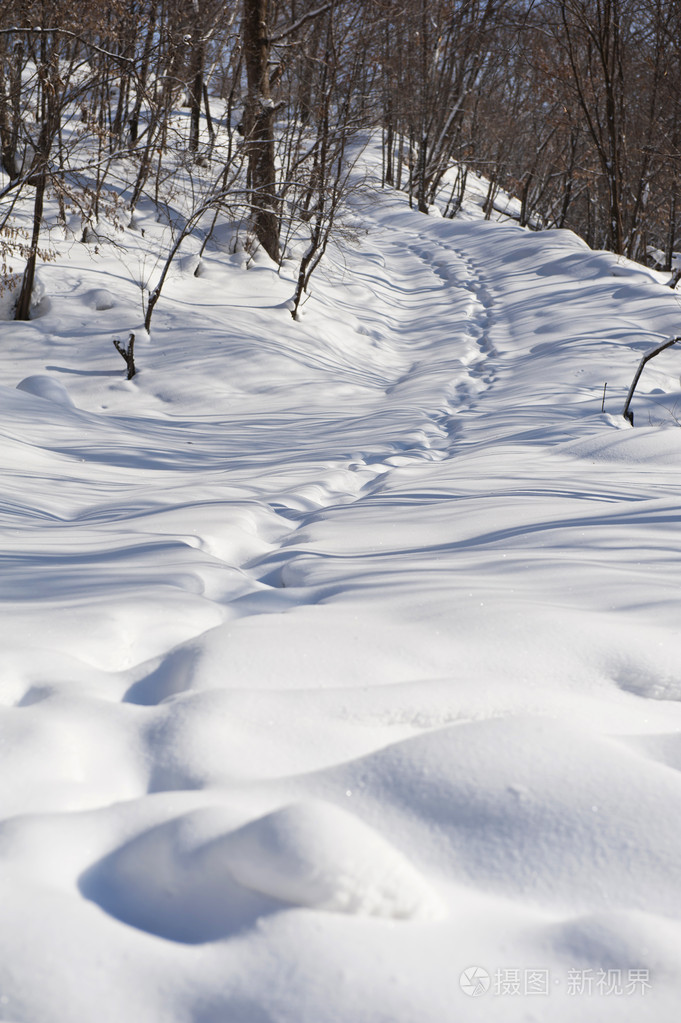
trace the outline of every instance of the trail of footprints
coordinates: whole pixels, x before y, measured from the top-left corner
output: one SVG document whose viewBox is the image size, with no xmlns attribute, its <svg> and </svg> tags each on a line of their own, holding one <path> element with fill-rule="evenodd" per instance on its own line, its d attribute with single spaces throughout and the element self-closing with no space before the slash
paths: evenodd
<svg viewBox="0 0 681 1023">
<path fill-rule="evenodd" d="M 496 351 L 489 337 L 495 306 L 482 273 L 471 259 L 453 247 L 416 236 L 406 250 L 415 258 L 405 275 L 404 234 L 392 236 L 389 228 L 385 233 L 385 288 L 389 290 L 391 314 L 386 318 L 383 311 L 372 319 L 370 309 L 360 332 L 405 357 L 402 362 L 410 367 L 386 386 L 386 413 L 410 424 L 395 441 L 378 443 L 368 434 L 366 448 L 326 465 L 317 478 L 270 496 L 269 507 L 277 517 L 281 531 L 278 538 L 270 536 L 274 549 L 238 567 L 253 582 L 255 590 L 239 599 L 242 614 L 265 614 L 305 601 L 304 595 L 284 592 L 285 568 L 297 559 L 300 531 L 314 515 L 327 508 L 353 504 L 376 491 L 387 474 L 401 467 L 450 458 L 461 423 L 460 416 L 474 416 L 477 397 L 495 383 Z"/>
<path fill-rule="evenodd" d="M 414 424 L 386 453 L 385 445 L 367 450 L 332 468 L 315 485 L 299 488 L 278 497 L 270 506 L 290 521 L 290 530 L 281 537 L 279 549 L 248 568 L 259 582 L 280 588 L 285 567 L 294 558 L 299 530 L 319 511 L 332 506 L 353 504 L 376 490 L 384 477 L 396 468 L 451 457 L 455 438 L 462 425 L 458 416 L 474 414 L 477 397 L 495 383 L 497 353 L 490 338 L 494 302 L 481 271 L 467 255 L 449 246 L 417 239 L 406 250 L 417 260 L 416 267 L 405 279 L 403 234 L 396 245 L 388 235 L 385 264 L 390 295 L 391 315 L 386 319 L 367 319 L 360 332 L 405 356 L 410 368 L 386 387 L 387 410 L 405 411 Z"/>
<path fill-rule="evenodd" d="M 478 393 L 493 385 L 496 378 L 494 359 L 497 354 L 489 336 L 494 301 L 487 287 L 483 274 L 471 259 L 464 253 L 449 246 L 440 244 L 431 248 L 418 243 L 409 247 L 411 252 L 428 265 L 446 288 L 455 288 L 465 294 L 466 307 L 464 323 L 455 323 L 448 341 L 453 349 L 463 348 L 463 352 L 458 358 L 462 365 L 466 367 L 470 379 L 457 383 L 455 393 L 457 401 L 452 401 L 452 412 L 469 411 Z"/>
<path fill-rule="evenodd" d="M 421 263 L 421 271 L 410 276 L 414 288 L 405 294 L 396 289 L 394 304 L 397 312 L 382 333 L 412 351 L 414 358 L 409 369 L 386 389 L 387 397 L 398 397 L 402 391 L 406 394 L 419 376 L 430 372 L 430 389 L 421 413 L 430 421 L 422 450 L 404 451 L 404 457 L 438 459 L 450 458 L 454 436 L 462 424 L 458 416 L 474 414 L 478 396 L 493 385 L 496 379 L 495 365 L 498 354 L 489 336 L 494 314 L 494 301 L 482 272 L 465 253 L 447 244 L 418 238 L 406 248 Z M 400 235 L 400 254 L 403 250 L 403 235 Z"/>
<path fill-rule="evenodd" d="M 477 397 L 495 383 L 497 354 L 489 334 L 494 315 L 494 301 L 481 270 L 464 252 L 441 242 L 418 237 L 406 248 L 418 263 L 405 279 L 404 269 L 404 234 L 388 228 L 383 267 L 390 287 L 390 318 L 367 319 L 358 332 L 405 355 L 409 367 L 384 389 L 389 406 L 403 399 L 414 419 L 414 427 L 386 453 L 385 448 L 359 453 L 345 466 L 337 465 L 318 483 L 280 496 L 271 506 L 291 520 L 291 532 L 281 539 L 283 548 L 295 542 L 295 534 L 311 514 L 331 505 L 354 503 L 376 487 L 387 473 L 395 468 L 424 461 L 442 460 L 451 456 L 454 437 L 461 425 L 458 416 L 474 414 Z M 392 230 L 399 241 L 391 239 Z"/>
</svg>

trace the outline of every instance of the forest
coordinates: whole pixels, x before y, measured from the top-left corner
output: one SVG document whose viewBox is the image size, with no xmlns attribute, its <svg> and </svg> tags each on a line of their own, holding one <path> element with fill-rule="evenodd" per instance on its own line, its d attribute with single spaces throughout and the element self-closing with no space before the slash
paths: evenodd
<svg viewBox="0 0 681 1023">
<path fill-rule="evenodd" d="M 384 184 L 402 189 L 423 213 L 437 199 L 445 216 L 456 216 L 470 171 L 488 180 L 485 212 L 491 213 L 500 189 L 520 199 L 520 224 L 538 229 L 571 228 L 589 244 L 671 272 L 679 229 L 677 194 L 681 137 L 681 8 L 675 0 L 315 0 L 75 0 L 66 7 L 58 0 L 6 0 L 0 12 L 0 273 L 4 287 L 16 291 L 15 318 L 29 319 L 36 265 L 51 258 L 49 231 L 61 226 L 92 242 L 104 220 L 122 230 L 132 226 L 140 198 L 150 198 L 174 232 L 167 258 L 172 261 L 187 235 L 198 231 L 206 245 L 218 220 L 247 225 L 247 236 L 277 261 L 293 233 L 303 231 L 307 244 L 300 258 L 296 307 L 337 223 L 349 185 L 349 168 L 370 132 L 382 135 Z M 163 274 L 146 299 L 147 329 L 165 278 Z M 32 210 L 29 227 L 14 216 L 27 202 Z M 456 167 L 455 183 L 443 191 L 444 175 Z M 47 202 L 57 204 L 54 218 L 46 215 Z"/>
</svg>

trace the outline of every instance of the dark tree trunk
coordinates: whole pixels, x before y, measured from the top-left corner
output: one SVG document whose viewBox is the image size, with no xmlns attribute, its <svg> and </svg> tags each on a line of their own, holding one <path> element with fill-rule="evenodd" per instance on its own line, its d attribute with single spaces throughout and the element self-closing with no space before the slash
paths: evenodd
<svg viewBox="0 0 681 1023">
<path fill-rule="evenodd" d="M 46 185 L 46 174 L 44 166 L 36 176 L 34 182 L 36 191 L 34 202 L 32 236 L 27 261 L 22 280 L 22 284 L 15 311 L 15 320 L 29 320 L 31 301 L 34 284 L 38 253 L 40 232 L 42 220 Z"/>
<path fill-rule="evenodd" d="M 21 122 L 20 102 L 23 55 L 22 43 L 17 43 L 14 48 L 14 52 L 10 55 L 5 48 L 3 39 L 3 51 L 0 55 L 2 63 L 0 67 L 0 163 L 12 181 L 20 176 L 22 169 L 19 162 L 18 151 Z"/>
<path fill-rule="evenodd" d="M 200 122 L 201 108 L 203 97 L 203 73 L 200 68 L 194 76 L 190 94 L 190 134 L 189 147 L 192 152 L 196 152 L 199 148 L 200 134 Z"/>
<path fill-rule="evenodd" d="M 271 258 L 278 261 L 280 257 L 278 204 L 276 194 L 276 179 L 274 133 L 274 106 L 270 93 L 269 63 L 270 43 L 268 36 L 268 0 L 244 0 L 242 30 L 247 77 L 248 92 L 243 124 L 248 156 L 253 225 L 257 239 Z"/>
<path fill-rule="evenodd" d="M 201 40 L 193 49 L 190 72 L 191 82 L 189 92 L 190 118 L 190 132 L 189 147 L 192 152 L 196 152 L 199 148 L 200 136 L 200 120 L 204 88 L 204 46 Z"/>
</svg>

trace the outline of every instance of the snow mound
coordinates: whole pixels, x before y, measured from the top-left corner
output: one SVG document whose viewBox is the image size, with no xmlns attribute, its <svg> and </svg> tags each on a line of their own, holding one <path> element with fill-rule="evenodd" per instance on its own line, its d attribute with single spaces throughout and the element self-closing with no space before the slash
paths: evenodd
<svg viewBox="0 0 681 1023">
<path fill-rule="evenodd" d="M 359 789 L 361 782 L 380 798 L 382 808 L 391 803 L 411 847 L 420 848 L 428 836 L 419 820 L 438 822 L 438 848 L 431 853 L 439 859 L 439 871 L 467 885 L 513 899 L 523 898 L 560 908 L 598 911 L 612 906 L 661 914 L 679 912 L 681 881 L 678 852 L 680 838 L 681 776 L 613 740 L 547 717 L 505 717 L 450 726 L 407 739 L 325 773 L 325 783 L 339 791 Z M 612 849 L 627 853 L 609 855 Z"/>
<path fill-rule="evenodd" d="M 60 382 L 45 374 L 36 374 L 25 378 L 16 385 L 18 389 L 47 400 L 69 407 L 76 407 L 65 386 Z"/>
<path fill-rule="evenodd" d="M 144 831 L 93 865 L 80 877 L 80 889 L 85 897 L 98 905 L 112 916 L 135 928 L 176 942 L 195 944 L 221 939 L 248 925 L 272 909 L 273 903 L 243 889 L 230 875 L 225 850 L 225 843 L 233 823 L 222 809 L 207 808 L 188 813 Z"/>
<path fill-rule="evenodd" d="M 399 919 L 437 919 L 443 915 L 442 904 L 418 872 L 383 837 L 349 813 L 323 802 L 305 801 L 276 811 L 234 830 L 229 814 L 221 808 L 197 810 L 150 829 L 120 847 L 85 872 L 80 881 L 83 894 L 113 916 L 137 928 L 181 943 L 199 943 L 219 939 L 281 908 L 281 902 L 318 910 Z"/>
<path fill-rule="evenodd" d="M 87 292 L 84 297 L 84 301 L 88 306 L 96 311 L 106 311 L 115 307 L 117 303 L 115 298 L 108 289 L 98 288 Z"/>
<path fill-rule="evenodd" d="M 252 822 L 233 835 L 230 844 L 230 869 L 241 885 L 284 901 L 320 910 L 401 919 L 433 919 L 443 914 L 439 901 L 421 876 L 398 851 L 370 827 L 348 812 L 324 802 L 312 800 L 293 804 Z"/>
</svg>

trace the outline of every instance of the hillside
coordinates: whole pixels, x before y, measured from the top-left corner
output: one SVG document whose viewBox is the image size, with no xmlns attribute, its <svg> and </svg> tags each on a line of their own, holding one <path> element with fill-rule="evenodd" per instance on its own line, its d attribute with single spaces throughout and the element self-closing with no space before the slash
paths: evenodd
<svg viewBox="0 0 681 1023">
<path fill-rule="evenodd" d="M 681 303 L 653 271 L 587 246 L 570 232 L 529 232 L 509 220 L 484 221 L 472 201 L 455 220 L 416 213 L 401 194 L 375 189 L 358 193 L 348 227 L 355 239 L 331 248 L 297 322 L 288 314 L 296 266 L 240 251 L 220 231 L 200 259 L 191 238 L 163 293 L 149 338 L 140 329 L 139 267 L 155 257 L 159 226 L 140 203 L 134 231 L 112 242 L 55 241 L 56 259 L 40 268 L 41 299 L 30 322 L 3 322 L 0 358 L 2 637 L 0 819 L 0 1019 L 19 1023 L 428 1023 L 537 1020 L 676 1020 L 681 960 L 681 685 L 679 625 L 679 355 L 672 349 L 647 368 L 634 404 L 634 430 L 618 414 L 640 357 L 679 330 Z M 137 375 L 129 382 L 111 341 L 137 331 Z"/>
</svg>

